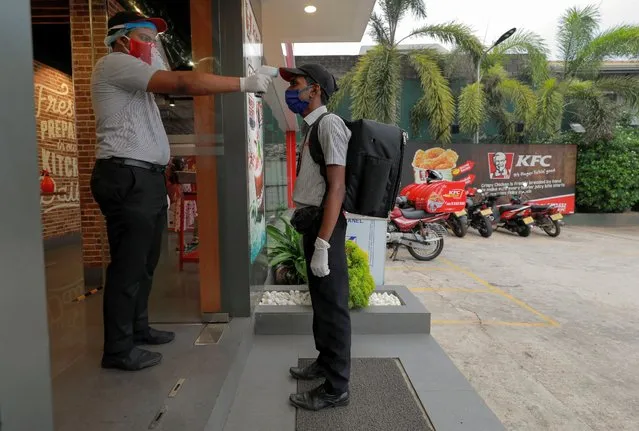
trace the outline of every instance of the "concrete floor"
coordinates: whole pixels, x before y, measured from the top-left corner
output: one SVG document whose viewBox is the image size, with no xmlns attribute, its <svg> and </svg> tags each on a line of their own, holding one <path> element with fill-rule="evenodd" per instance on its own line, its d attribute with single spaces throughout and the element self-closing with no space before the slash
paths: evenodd
<svg viewBox="0 0 639 431">
<path fill-rule="evenodd" d="M 639 430 L 639 314 L 639 265 L 639 228 L 582 228 L 566 226 L 559 238 L 551 238 L 540 232 L 534 232 L 528 239 L 498 231 L 490 239 L 483 239 L 472 229 L 465 238 L 448 237 L 443 254 L 433 262 L 418 263 L 406 253 L 400 257 L 406 261 L 389 263 L 386 273 L 386 283 L 405 284 L 426 304 L 433 317 L 432 334 L 508 430 L 558 430 L 565 431 L 606 430 Z"/>
<path fill-rule="evenodd" d="M 102 307 L 101 294 L 92 296 L 81 302 L 72 302 L 87 290 L 84 284 L 81 245 L 77 243 L 47 250 L 45 254 L 45 267 L 48 309 L 49 328 L 51 347 L 52 376 L 56 377 L 84 355 L 101 346 L 102 338 Z M 162 323 L 201 323 L 199 304 L 199 274 L 197 264 L 186 263 L 182 272 L 178 272 L 178 259 L 175 250 L 176 242 L 174 234 L 166 234 L 160 262 L 156 271 L 153 289 L 149 301 L 150 319 L 153 324 Z"/>
<path fill-rule="evenodd" d="M 354 335 L 352 341 L 352 358 L 395 358 L 399 360 L 414 390 L 437 431 L 501 431 L 505 429 L 433 338 L 426 334 L 396 334 L 388 335 L 371 334 L 367 335 Z M 289 394 L 297 391 L 297 382 L 288 375 L 287 368 L 298 363 L 298 358 L 315 358 L 317 354 L 312 336 L 304 335 L 256 335 L 243 372 L 237 383 L 237 392 L 224 427 L 209 422 L 204 431 L 291 431 L 295 429 L 296 411 L 288 401 Z M 347 412 L 356 416 L 365 414 L 367 408 L 361 404 L 358 392 L 351 387 L 351 408 Z M 394 428 L 380 426 L 368 429 L 372 431 L 402 431 L 406 430 L 398 422 Z M 337 420 L 332 431 L 347 431 L 351 430 Z M 410 431 L 427 431 L 424 429 L 410 429 Z M 379 394 L 382 399 L 389 394 Z"/>
</svg>

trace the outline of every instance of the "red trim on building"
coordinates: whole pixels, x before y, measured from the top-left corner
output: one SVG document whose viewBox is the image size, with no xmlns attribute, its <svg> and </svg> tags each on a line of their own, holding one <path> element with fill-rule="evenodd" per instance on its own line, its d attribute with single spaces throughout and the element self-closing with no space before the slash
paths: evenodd
<svg viewBox="0 0 639 431">
<path fill-rule="evenodd" d="M 287 184 L 288 204 L 289 208 L 294 208 L 293 199 L 293 192 L 295 184 L 296 174 L 296 131 L 286 131 L 286 155 L 287 177 Z"/>
</svg>

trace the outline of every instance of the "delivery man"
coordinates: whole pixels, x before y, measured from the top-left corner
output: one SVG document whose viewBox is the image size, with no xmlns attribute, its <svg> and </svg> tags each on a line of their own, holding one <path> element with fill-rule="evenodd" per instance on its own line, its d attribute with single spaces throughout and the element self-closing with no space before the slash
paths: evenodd
<svg viewBox="0 0 639 431">
<path fill-rule="evenodd" d="M 160 256 L 162 236 L 166 228 L 167 193 L 164 172 L 170 156 L 169 143 L 153 93 L 190 95 L 194 96 L 236 92 L 266 92 L 271 80 L 269 76 L 229 77 L 188 71 L 172 72 L 165 69 L 156 45 L 158 35 L 167 29 L 167 23 L 159 18 L 149 18 L 134 12 L 120 12 L 109 19 L 107 36 L 105 42 L 111 52 L 96 63 L 92 78 L 92 99 L 96 122 L 97 142 L 96 161 L 91 180 L 91 191 L 106 220 L 111 262 L 108 267 L 104 292 L 104 352 L 101 367 L 134 371 L 160 364 L 162 354 L 142 349 L 137 345 L 158 345 L 172 342 L 175 333 L 150 328 L 148 321 L 148 300 L 154 272 Z"/>
<path fill-rule="evenodd" d="M 319 354 L 315 362 L 304 368 L 293 367 L 289 371 L 294 378 L 308 380 L 324 378 L 324 383 L 308 392 L 290 395 L 290 401 L 299 408 L 314 410 L 347 405 L 349 401 L 349 388 L 351 357 L 351 326 L 349 310 L 349 283 L 345 244 L 347 222 L 342 210 L 345 194 L 345 172 L 348 144 L 352 133 L 340 117 L 327 112 L 326 104 L 331 96 L 337 89 L 335 78 L 322 65 L 310 64 L 295 68 L 282 68 L 279 73 L 289 84 L 286 94 L 286 102 L 291 111 L 303 117 L 302 129 L 303 139 L 300 154 L 298 178 L 295 183 L 293 198 L 297 210 L 290 221 L 302 235 L 307 266 L 309 290 L 311 296 L 313 312 L 313 330 L 316 348 Z M 326 181 L 322 176 L 319 165 L 312 158 L 309 149 L 309 138 L 314 128 L 317 128 L 317 136 L 323 153 L 326 166 Z"/>
</svg>

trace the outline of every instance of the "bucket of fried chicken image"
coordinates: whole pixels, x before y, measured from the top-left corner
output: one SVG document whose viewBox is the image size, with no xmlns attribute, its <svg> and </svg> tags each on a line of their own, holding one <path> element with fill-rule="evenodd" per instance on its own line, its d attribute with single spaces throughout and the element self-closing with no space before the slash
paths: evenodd
<svg viewBox="0 0 639 431">
<path fill-rule="evenodd" d="M 428 170 L 434 170 L 439 172 L 445 180 L 453 180 L 453 175 L 452 171 L 456 166 L 459 156 L 453 149 L 446 149 L 439 147 L 435 147 L 427 150 L 421 150 L 416 151 L 412 164 L 414 170 L 415 184 L 426 183 L 428 178 Z"/>
</svg>

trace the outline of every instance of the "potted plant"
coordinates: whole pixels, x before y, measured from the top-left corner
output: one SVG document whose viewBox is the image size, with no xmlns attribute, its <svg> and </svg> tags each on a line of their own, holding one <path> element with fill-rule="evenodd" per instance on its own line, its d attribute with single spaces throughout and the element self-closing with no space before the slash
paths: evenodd
<svg viewBox="0 0 639 431">
<path fill-rule="evenodd" d="M 283 228 L 281 229 L 273 225 L 268 225 L 266 229 L 268 236 L 272 239 L 275 244 L 269 248 L 268 253 L 269 263 L 274 272 L 275 283 L 279 285 L 298 285 L 307 283 L 306 266 L 302 242 L 302 237 L 292 226 L 288 218 L 280 215 L 279 219 L 283 224 Z"/>
<path fill-rule="evenodd" d="M 283 229 L 272 225 L 267 226 L 267 233 L 276 245 L 269 247 L 269 263 L 274 271 L 275 283 L 279 285 L 294 285 L 307 284 L 306 264 L 302 244 L 302 237 L 292 226 L 288 218 L 280 216 L 279 220 L 283 223 Z M 370 296 L 375 289 L 375 283 L 370 270 L 368 254 L 354 242 L 349 240 L 346 244 L 346 250 L 349 279 L 349 308 L 354 309 L 367 307 Z"/>
</svg>

